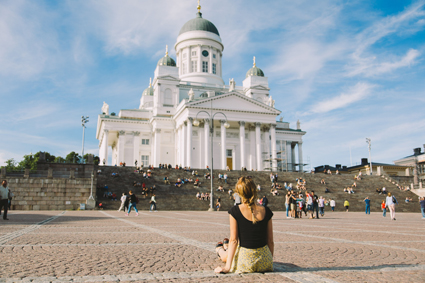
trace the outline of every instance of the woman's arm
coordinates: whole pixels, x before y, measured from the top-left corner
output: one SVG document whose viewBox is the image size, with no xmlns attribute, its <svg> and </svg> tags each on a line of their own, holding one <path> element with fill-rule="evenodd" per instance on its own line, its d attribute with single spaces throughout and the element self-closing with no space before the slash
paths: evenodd
<svg viewBox="0 0 425 283">
<path fill-rule="evenodd" d="M 229 215 L 230 227 L 230 233 L 229 244 L 227 252 L 227 257 L 226 264 L 224 268 L 220 267 L 217 267 L 214 271 L 217 273 L 228 273 L 230 270 L 234 255 L 237 247 L 238 241 L 238 235 L 237 222 L 235 218 L 231 215 Z"/>
<path fill-rule="evenodd" d="M 274 245 L 273 232 L 273 228 L 272 219 L 270 219 L 268 223 L 267 232 L 267 244 L 271 252 L 272 256 L 274 255 Z"/>
</svg>

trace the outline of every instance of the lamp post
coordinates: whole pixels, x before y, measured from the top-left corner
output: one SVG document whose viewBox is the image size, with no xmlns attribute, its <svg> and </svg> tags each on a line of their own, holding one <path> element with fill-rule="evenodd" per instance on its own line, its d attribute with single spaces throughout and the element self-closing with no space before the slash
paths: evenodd
<svg viewBox="0 0 425 283">
<path fill-rule="evenodd" d="M 85 131 L 86 126 L 85 125 L 88 121 L 89 123 L 89 116 L 82 116 L 81 119 L 83 129 L 82 146 L 82 161 L 84 164 L 84 147 Z"/>
<path fill-rule="evenodd" d="M 94 200 L 93 193 L 93 184 L 94 174 L 92 170 L 91 177 L 91 193 L 89 199 L 90 200 Z"/>
<path fill-rule="evenodd" d="M 217 114 L 221 114 L 225 117 L 225 121 L 224 126 L 226 129 L 230 127 L 229 123 L 227 122 L 227 118 L 225 114 L 221 112 L 212 113 L 212 101 L 211 99 L 211 104 L 210 113 L 207 113 L 209 112 L 203 110 L 198 112 L 193 123 L 194 126 L 199 126 L 200 122 L 197 118 L 200 113 L 206 113 L 211 120 L 210 126 L 210 130 L 211 150 L 211 177 L 210 175 L 211 181 L 210 204 L 210 206 L 209 211 L 213 211 L 213 182 L 213 146 L 214 126 L 214 118 Z"/>
<path fill-rule="evenodd" d="M 366 138 L 366 142 L 368 145 L 369 154 L 370 168 L 370 175 L 372 175 L 372 167 L 371 152 L 371 140 L 370 138 Z"/>
</svg>

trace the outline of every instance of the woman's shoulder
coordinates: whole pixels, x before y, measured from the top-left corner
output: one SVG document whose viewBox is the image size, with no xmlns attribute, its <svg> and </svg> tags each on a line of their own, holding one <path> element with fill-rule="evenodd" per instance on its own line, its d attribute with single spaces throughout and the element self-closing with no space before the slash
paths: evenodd
<svg viewBox="0 0 425 283">
<path fill-rule="evenodd" d="M 235 205 L 231 207 L 228 211 L 229 214 L 236 218 L 235 215 L 236 217 L 239 213 L 240 215 L 240 210 L 238 205 Z"/>
</svg>

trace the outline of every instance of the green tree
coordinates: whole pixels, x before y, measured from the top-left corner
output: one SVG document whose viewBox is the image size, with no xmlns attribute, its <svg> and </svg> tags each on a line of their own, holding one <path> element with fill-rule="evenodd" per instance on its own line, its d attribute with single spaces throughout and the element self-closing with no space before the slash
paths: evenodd
<svg viewBox="0 0 425 283">
<path fill-rule="evenodd" d="M 58 156 L 54 159 L 54 163 L 64 163 L 65 161 L 65 159 L 63 157 L 59 156 Z"/>
<path fill-rule="evenodd" d="M 80 155 L 77 153 L 73 151 L 69 153 L 66 157 L 66 159 L 65 157 L 67 163 L 78 163 L 78 162 L 80 159 Z"/>
<path fill-rule="evenodd" d="M 24 159 L 18 163 L 20 168 L 25 169 L 36 170 L 37 168 L 37 163 L 39 159 L 39 156 L 35 157 L 32 155 L 24 155 Z"/>
<path fill-rule="evenodd" d="M 93 156 L 93 163 L 97 165 L 98 163 L 99 165 L 100 160 L 98 156 L 94 155 Z M 88 159 L 89 153 L 88 153 L 84 155 L 84 160 L 86 164 L 88 163 Z"/>
<path fill-rule="evenodd" d="M 18 168 L 17 163 L 12 157 L 11 159 L 9 159 L 5 161 L 6 165 L 5 168 L 6 166 L 6 171 L 8 172 L 12 171 L 16 171 L 19 170 L 19 166 Z"/>
</svg>

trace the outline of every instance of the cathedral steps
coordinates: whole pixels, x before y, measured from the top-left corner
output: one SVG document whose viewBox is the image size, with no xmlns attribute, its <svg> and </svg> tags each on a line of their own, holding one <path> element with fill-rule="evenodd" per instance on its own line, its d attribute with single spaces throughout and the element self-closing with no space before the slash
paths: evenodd
<svg viewBox="0 0 425 283">
<path fill-rule="evenodd" d="M 98 187 L 102 187 L 107 184 L 111 192 L 116 192 L 118 200 L 122 193 L 132 189 L 139 198 L 138 209 L 149 210 L 149 197 L 143 198 L 141 194 L 141 187 L 133 187 L 133 181 L 141 182 L 145 181 L 147 188 L 156 185 L 156 193 L 157 205 L 159 210 L 208 210 L 210 201 L 197 200 L 195 196 L 197 192 L 210 192 L 210 180 L 204 179 L 205 170 L 197 170 L 202 185 L 196 189 L 192 184 L 184 184 L 181 188 L 174 187 L 174 182 L 179 178 L 186 178 L 193 177 L 190 172 L 180 170 L 154 169 L 152 178 L 145 180 L 139 173 L 134 173 L 135 167 L 100 166 L 102 173 L 98 175 L 97 182 Z M 395 185 L 378 176 L 363 176 L 362 180 L 356 182 L 355 194 L 348 194 L 342 191 L 344 187 L 351 187 L 354 181 L 354 175 L 336 175 L 282 172 L 278 172 L 278 182 L 282 185 L 286 182 L 296 185 L 296 178 L 302 177 L 307 183 L 307 190 L 314 190 L 316 195 L 325 197 L 327 199 L 332 198 L 336 199 L 336 211 L 344 211 L 343 203 L 346 198 L 350 203 L 350 211 L 364 211 L 365 206 L 363 200 L 368 196 L 371 201 L 371 212 L 381 212 L 380 204 L 387 196 L 377 194 L 376 189 L 386 186 L 388 192 L 393 192 L 399 203 L 396 210 L 400 212 L 421 212 L 417 196 L 411 192 L 400 191 Z M 217 197 L 221 198 L 222 210 L 227 210 L 234 204 L 228 193 L 229 188 L 234 188 L 237 180 L 240 176 L 252 176 L 255 182 L 261 185 L 262 189 L 258 196 L 266 195 L 269 200 L 269 205 L 272 210 L 285 210 L 285 190 L 279 191 L 281 196 L 273 196 L 270 192 L 270 172 L 236 171 L 229 171 L 228 176 L 228 181 L 227 185 L 215 178 L 214 185 L 214 205 Z M 106 209 L 118 209 L 121 202 L 108 200 L 102 197 L 102 192 L 98 189 L 98 200 L 104 204 Z M 223 183 L 225 192 L 216 192 L 218 185 Z M 413 198 L 413 203 L 405 203 L 405 197 Z M 164 184 L 163 179 L 167 175 L 171 184 Z M 219 173 L 224 174 L 225 170 L 215 170 L 215 176 Z M 320 184 L 321 179 L 325 179 L 326 185 Z M 118 177 L 112 177 L 112 172 L 118 173 Z M 330 189 L 330 193 L 325 193 L 326 188 Z M 326 207 L 324 211 L 329 211 L 331 207 Z"/>
</svg>

